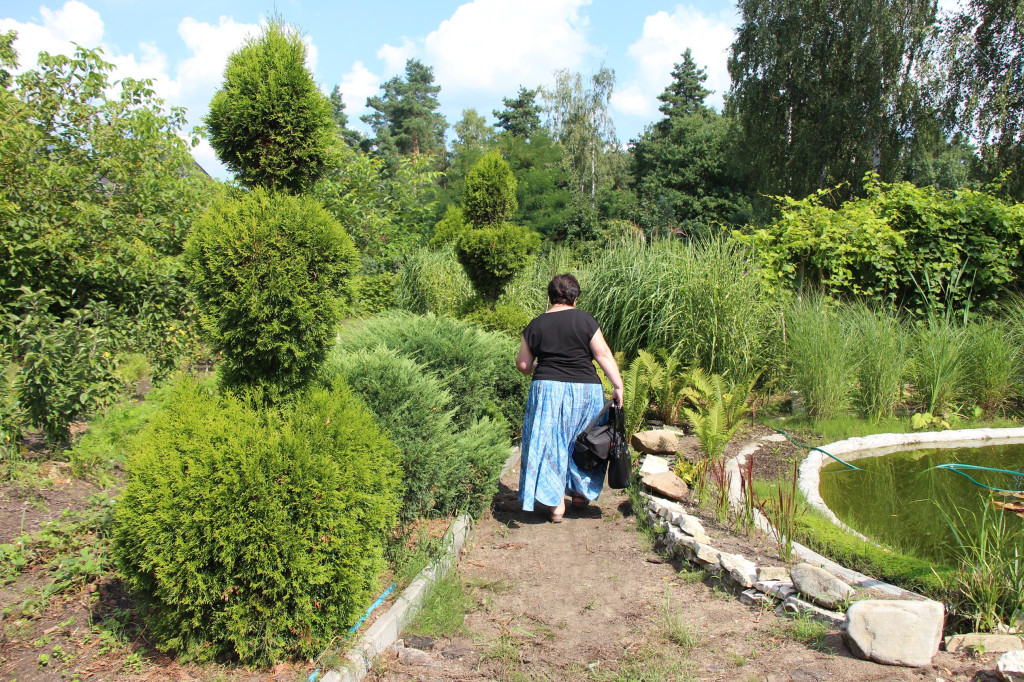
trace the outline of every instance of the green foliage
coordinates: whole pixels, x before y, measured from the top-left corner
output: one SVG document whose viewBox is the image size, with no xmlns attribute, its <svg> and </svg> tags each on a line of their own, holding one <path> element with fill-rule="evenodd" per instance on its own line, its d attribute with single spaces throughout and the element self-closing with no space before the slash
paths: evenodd
<svg viewBox="0 0 1024 682">
<path fill-rule="evenodd" d="M 336 127 L 329 99 L 321 92 L 306 65 L 306 47 L 298 30 L 286 24 L 279 18 L 272 18 L 260 36 L 248 40 L 245 45 L 228 58 L 223 85 L 211 99 L 209 112 L 204 119 L 213 149 L 244 186 L 300 193 L 310 189 L 331 162 L 332 147 L 336 145 Z"/>
<path fill-rule="evenodd" d="M 339 335 L 338 348 L 342 351 L 351 352 L 383 346 L 426 367 L 434 377 L 440 380 L 453 398 L 454 422 L 459 428 L 465 428 L 486 416 L 515 428 L 521 423 L 530 381 L 515 369 L 513 361 L 518 350 L 519 340 L 505 335 L 485 332 L 470 324 L 444 317 L 395 312 L 346 326 Z"/>
<path fill-rule="evenodd" d="M 845 319 L 838 314 L 833 303 L 821 297 L 809 297 L 790 306 L 786 316 L 786 353 L 791 385 L 803 396 L 808 413 L 816 419 L 828 419 L 840 415 L 851 403 L 858 366 L 854 352 L 856 337 L 850 333 Z"/>
<path fill-rule="evenodd" d="M 116 394 L 119 387 L 114 376 L 114 363 L 111 357 L 112 344 L 107 320 L 103 318 L 108 307 L 99 304 L 92 310 L 71 310 L 63 320 L 51 313 L 56 301 L 44 292 L 24 291 L 5 321 L 6 333 L 12 344 L 12 349 L 21 364 L 14 386 L 19 407 L 27 414 L 27 424 L 38 426 L 53 443 L 62 443 L 68 440 L 70 423 L 82 414 L 103 406 Z M 19 429 L 16 425 L 11 431 L 16 434 Z"/>
<path fill-rule="evenodd" d="M 464 309 L 465 305 L 473 295 L 472 285 L 455 255 L 454 246 L 449 246 L 439 251 L 429 251 L 421 249 L 410 254 L 403 262 L 395 290 L 395 307 L 417 314 L 433 313 L 439 315 L 455 317 Z"/>
<path fill-rule="evenodd" d="M 571 236 L 578 236 L 572 231 L 573 215 L 573 201 L 570 187 L 572 183 L 570 175 L 563 164 L 561 148 L 546 130 L 542 128 L 534 132 L 527 138 L 509 134 L 499 135 L 498 143 L 502 156 L 507 160 L 516 180 L 516 197 L 519 208 L 512 222 L 530 226 L 548 240 L 565 241 Z"/>
<path fill-rule="evenodd" d="M 540 114 L 543 108 L 535 102 L 540 89 L 530 89 L 520 86 L 516 98 L 503 98 L 504 110 L 500 111 L 496 110 L 492 112 L 496 120 L 496 126 L 513 136 L 528 139 L 541 128 Z"/>
<path fill-rule="evenodd" d="M 193 383 L 181 382 L 164 411 L 149 424 L 128 460 L 128 480 L 117 508 L 113 552 L 120 571 L 141 605 L 150 635 L 162 649 L 201 659 L 226 656 L 250 665 L 268 666 L 284 658 L 313 658 L 360 616 L 375 594 L 377 577 L 384 567 L 383 545 L 396 519 L 400 496 L 399 454 L 347 388 L 337 387 L 332 393 L 316 387 L 297 397 L 295 403 L 279 408 L 255 408 L 235 398 L 213 396 Z"/>
<path fill-rule="evenodd" d="M 916 327 L 914 340 L 916 353 L 913 362 L 911 379 L 913 386 L 915 402 L 929 413 L 948 413 L 954 401 L 960 397 L 965 368 L 963 363 L 966 334 L 964 328 L 947 318 L 933 318 Z"/>
<path fill-rule="evenodd" d="M 441 173 L 429 170 L 432 161 L 423 155 L 399 158 L 389 168 L 382 159 L 346 148 L 339 150 L 339 163 L 324 174 L 312 193 L 341 224 L 352 238 L 361 255 L 364 272 L 371 274 L 381 270 L 395 270 L 406 255 L 427 241 L 434 218 L 436 203 L 433 197 L 433 186 Z"/>
<path fill-rule="evenodd" d="M 498 476 L 508 454 L 509 444 L 504 428 L 487 418 L 469 424 L 468 428 L 457 433 L 450 407 L 453 400 L 441 381 L 422 365 L 383 346 L 350 353 L 334 351 L 325 369 L 325 376 L 341 376 L 361 398 L 402 453 L 406 490 L 400 517 L 407 520 L 431 514 L 453 515 L 463 510 L 477 516 L 486 507 L 496 490 Z"/>
<path fill-rule="evenodd" d="M 953 192 L 915 187 L 907 183 L 886 185 L 870 174 L 865 179 L 866 198 L 850 200 L 834 210 L 822 204 L 829 192 L 819 192 L 799 202 L 788 197 L 777 198 L 783 213 L 776 222 L 739 239 L 754 246 L 763 259 L 767 278 L 797 286 L 820 284 L 831 290 L 855 294 L 885 305 L 901 304 L 917 313 L 947 309 L 992 309 L 1007 287 L 1017 283 L 1024 227 L 1024 205 L 1007 203 L 990 193 L 964 189 Z"/>
<path fill-rule="evenodd" d="M 1002 321 L 975 320 L 966 329 L 967 336 L 963 351 L 963 395 L 968 401 L 990 413 L 1006 408 L 1012 400 L 1021 395 L 1020 380 L 1024 348 L 1014 341 L 1010 328 Z"/>
<path fill-rule="evenodd" d="M 628 439 L 641 429 L 646 412 L 650 405 L 651 382 L 650 377 L 653 370 L 654 357 L 645 351 L 640 351 L 626 369 L 621 372 L 624 389 L 624 396 L 623 400 L 625 431 Z M 619 355 L 617 361 L 623 356 Z"/>
<path fill-rule="evenodd" d="M 193 312 L 180 264 L 180 252 L 194 217 L 204 210 L 214 186 L 195 164 L 188 150 L 199 140 L 183 135 L 184 112 L 178 108 L 167 111 L 155 96 L 149 81 L 124 79 L 113 85 L 108 77 L 113 65 L 103 61 L 98 51 L 78 49 L 73 57 L 41 54 L 38 68 L 20 73 L 11 89 L 0 89 L 0 251 L 4 265 L 0 273 L 0 309 L 10 313 L 36 305 L 31 300 L 17 301 L 28 292 L 46 292 L 53 300 L 47 311 L 60 322 L 88 317 L 102 305 L 105 332 L 110 338 L 110 352 L 142 352 L 153 362 L 156 374 L 165 374 L 194 344 Z"/>
<path fill-rule="evenodd" d="M 540 236 L 525 227 L 507 224 L 466 231 L 457 243 L 457 256 L 478 293 L 484 298 L 492 301 L 497 300 L 505 286 L 522 270 L 529 264 L 532 255 L 540 246 Z"/>
<path fill-rule="evenodd" d="M 857 358 L 857 380 L 856 401 L 861 413 L 875 423 L 892 416 L 896 408 L 902 401 L 905 381 L 909 375 L 911 362 L 910 333 L 893 312 L 875 309 L 862 304 L 848 309 L 843 309 L 842 313 L 851 315 L 847 324 L 855 337 L 855 346 L 853 352 Z"/>
<path fill-rule="evenodd" d="M 196 223 L 186 248 L 185 259 L 205 330 L 213 346 L 223 354 L 222 381 L 228 387 L 261 386 L 276 392 L 293 390 L 314 376 L 327 351 L 343 312 L 355 298 L 351 277 L 358 266 L 358 256 L 343 228 L 312 198 L 269 193 L 258 187 L 245 195 L 220 200 Z"/>
<path fill-rule="evenodd" d="M 683 411 L 693 426 L 695 434 L 708 462 L 717 462 L 725 447 L 734 435 L 747 411 L 747 405 L 756 377 L 747 377 L 742 384 L 728 383 L 720 374 L 709 375 L 699 368 L 695 368 L 687 375 L 688 389 L 684 394 L 693 407 L 684 407 Z"/>
<path fill-rule="evenodd" d="M 718 239 L 686 244 L 675 241 L 654 241 L 650 244 L 624 243 L 598 254 L 594 261 L 579 271 L 582 292 L 578 306 L 595 316 L 612 348 L 631 356 L 641 349 L 662 348 L 675 355 L 685 366 L 698 366 L 709 371 L 737 378 L 760 374 L 775 364 L 779 326 L 778 305 L 760 267 L 751 258 L 751 253 L 737 243 Z"/>
<path fill-rule="evenodd" d="M 471 597 L 467 592 L 458 570 L 452 570 L 434 583 L 433 587 L 422 608 L 409 626 L 408 633 L 431 637 L 437 637 L 467 634 L 465 619 L 466 613 L 472 609 L 474 605 Z"/>
<path fill-rule="evenodd" d="M 429 242 L 429 249 L 437 250 L 450 243 L 457 242 L 464 232 L 469 229 L 462 209 L 454 204 L 449 204 L 442 219 L 435 224 L 433 235 Z"/>
<path fill-rule="evenodd" d="M 534 317 L 519 305 L 506 301 L 498 301 L 492 305 L 482 299 L 476 297 L 469 300 L 463 310 L 462 319 L 478 325 L 488 331 L 503 333 L 516 339 L 520 339 L 524 330 Z"/>
<path fill-rule="evenodd" d="M 443 116 L 437 111 L 439 104 L 437 97 L 441 87 L 434 84 L 433 70 L 415 58 L 406 61 L 404 76 L 395 76 L 381 85 L 384 95 L 368 97 L 366 104 L 371 111 L 360 118 L 373 129 L 375 137 L 363 146 L 383 159 L 388 168 L 396 167 L 399 155 L 424 155 L 440 158 L 443 151 L 444 132 L 447 126 Z"/>
<path fill-rule="evenodd" d="M 470 170 L 466 177 L 463 198 L 463 211 L 467 222 L 478 228 L 496 226 L 506 223 L 518 207 L 516 196 L 516 180 L 509 165 L 496 150 L 484 155 Z"/>
</svg>

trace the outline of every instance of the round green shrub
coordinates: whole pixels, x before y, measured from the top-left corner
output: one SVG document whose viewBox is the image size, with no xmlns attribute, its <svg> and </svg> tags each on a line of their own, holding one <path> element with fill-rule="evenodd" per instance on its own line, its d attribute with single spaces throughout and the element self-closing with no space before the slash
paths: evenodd
<svg viewBox="0 0 1024 682">
<path fill-rule="evenodd" d="M 509 220 L 518 208 L 516 194 L 517 182 L 509 165 L 496 150 L 484 155 L 477 161 L 466 175 L 463 199 L 463 210 L 467 221 L 474 227 L 482 227 L 502 224 Z"/>
<path fill-rule="evenodd" d="M 433 234 L 428 244 L 429 249 L 436 251 L 447 244 L 455 242 L 469 227 L 466 222 L 463 210 L 452 203 L 446 209 L 444 216 L 435 225 Z"/>
<path fill-rule="evenodd" d="M 519 340 L 525 328 L 534 317 L 520 305 L 503 300 L 507 297 L 491 306 L 479 298 L 472 299 L 465 307 L 463 319 L 479 325 L 488 331 L 503 333 Z"/>
<path fill-rule="evenodd" d="M 454 245 L 448 245 L 438 251 L 420 250 L 412 252 L 404 259 L 394 291 L 395 305 L 400 309 L 419 314 L 431 313 L 453 317 L 457 316 L 462 309 L 465 302 L 473 296 L 473 287 L 455 254 Z"/>
<path fill-rule="evenodd" d="M 223 85 L 210 102 L 210 110 L 204 120 L 209 131 L 211 145 L 219 157 L 246 187 L 261 187 L 298 193 L 308 190 L 324 172 L 330 162 L 333 146 L 337 145 L 336 128 L 329 99 L 320 91 L 311 73 L 305 66 L 306 48 L 297 30 L 275 19 L 266 26 L 262 35 L 252 39 L 228 58 Z"/>
<path fill-rule="evenodd" d="M 204 330 L 214 348 L 224 356 L 220 374 L 224 387 L 259 387 L 280 395 L 300 387 L 316 374 L 341 319 L 341 313 L 355 298 L 352 276 L 359 268 L 359 256 L 345 230 L 313 198 L 268 193 L 259 188 L 241 196 L 219 200 L 196 222 L 186 244 L 184 257 Z"/>
<path fill-rule="evenodd" d="M 341 375 L 386 430 L 403 454 L 405 494 L 401 517 L 408 520 L 426 514 L 454 514 L 463 510 L 478 515 L 493 496 L 501 468 L 508 454 L 510 444 L 504 426 L 485 417 L 457 434 L 450 407 L 452 400 L 443 383 L 422 365 L 383 346 L 351 353 L 340 351 L 333 353 L 325 368 L 325 374 L 331 382 Z"/>
<path fill-rule="evenodd" d="M 498 299 L 504 287 L 522 270 L 529 264 L 532 255 L 540 247 L 540 236 L 525 227 L 507 224 L 470 230 L 462 235 L 458 242 L 457 253 L 459 260 L 479 294 L 492 302 Z"/>
<path fill-rule="evenodd" d="M 283 407 L 261 408 L 234 397 L 213 395 L 190 380 L 176 386 L 166 408 L 144 429 L 127 461 L 128 482 L 117 506 L 112 550 L 120 572 L 139 603 L 150 633 L 161 649 L 204 660 L 220 656 L 266 667 L 281 659 L 313 657 L 353 623 L 376 595 L 378 577 L 384 569 L 383 546 L 396 520 L 402 492 L 399 453 L 347 387 L 313 388 Z"/>
</svg>

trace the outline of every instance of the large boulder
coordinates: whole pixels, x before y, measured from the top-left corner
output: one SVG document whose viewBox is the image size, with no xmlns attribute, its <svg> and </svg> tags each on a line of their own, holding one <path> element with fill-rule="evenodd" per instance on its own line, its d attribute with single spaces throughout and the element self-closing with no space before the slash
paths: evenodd
<svg viewBox="0 0 1024 682">
<path fill-rule="evenodd" d="M 942 639 L 944 608 L 941 603 L 934 601 L 865 600 L 854 603 L 847 611 L 847 621 L 843 630 L 844 639 L 851 650 L 858 657 L 884 664 L 912 667 L 921 667 L 930 665 Z"/>
<path fill-rule="evenodd" d="M 667 498 L 671 500 L 680 500 L 685 499 L 689 492 L 689 489 L 685 482 L 675 474 L 671 472 L 663 472 L 663 473 L 647 475 L 642 478 L 642 482 L 646 486 L 656 495 Z"/>
<path fill-rule="evenodd" d="M 852 600 L 855 594 L 853 588 L 823 569 L 807 563 L 799 563 L 790 570 L 790 574 L 794 587 L 802 594 L 819 605 L 832 610 L 837 610 Z"/>
<path fill-rule="evenodd" d="M 1009 652 L 1002 655 L 997 662 L 997 670 L 1000 677 L 1005 682 L 1024 682 L 1024 650 L 1018 650 Z"/>
<path fill-rule="evenodd" d="M 682 433 L 665 429 L 658 429 L 634 433 L 631 439 L 631 445 L 635 451 L 646 454 L 673 454 L 682 449 L 681 444 Z"/>
</svg>

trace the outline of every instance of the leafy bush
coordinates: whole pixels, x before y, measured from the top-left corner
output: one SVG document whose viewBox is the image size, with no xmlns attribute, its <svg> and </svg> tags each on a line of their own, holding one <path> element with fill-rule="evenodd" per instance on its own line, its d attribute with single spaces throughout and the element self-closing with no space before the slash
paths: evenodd
<svg viewBox="0 0 1024 682">
<path fill-rule="evenodd" d="M 479 229 L 469 230 L 460 237 L 457 246 L 457 255 L 474 287 L 481 296 L 492 301 L 497 300 L 505 286 L 529 264 L 531 255 L 540 247 L 540 236 L 525 227 L 505 224 Z"/>
<path fill-rule="evenodd" d="M 449 204 L 442 219 L 435 224 L 433 234 L 428 245 L 431 250 L 437 250 L 450 243 L 456 242 L 465 231 L 469 229 L 462 209 L 454 204 Z"/>
<path fill-rule="evenodd" d="M 517 182 L 508 163 L 503 159 L 498 151 L 492 151 L 485 154 L 475 163 L 466 176 L 463 200 L 463 210 L 466 221 L 476 228 L 491 227 L 506 223 L 516 211 L 518 207 L 516 195 Z"/>
<path fill-rule="evenodd" d="M 370 315 L 380 313 L 395 307 L 395 286 L 398 280 L 398 274 L 390 272 L 380 272 L 372 275 L 362 274 L 354 277 L 354 288 L 357 292 L 354 312 L 359 315 Z"/>
<path fill-rule="evenodd" d="M 225 387 L 259 386 L 278 393 L 298 388 L 314 376 L 326 355 L 343 311 L 355 299 L 351 276 L 358 268 L 358 255 L 342 226 L 311 198 L 268 193 L 258 188 L 238 197 L 219 200 L 196 224 L 186 246 L 185 257 L 204 328 L 213 346 L 223 354 L 222 380 Z"/>
<path fill-rule="evenodd" d="M 485 508 L 495 491 L 501 468 L 508 454 L 509 444 L 504 428 L 487 418 L 473 423 L 463 432 L 457 433 L 449 407 L 452 401 L 441 381 L 416 362 L 384 347 L 350 353 L 334 352 L 324 371 L 330 382 L 340 375 L 362 399 L 402 452 L 406 488 L 401 517 L 407 519 L 431 513 L 452 514 L 462 510 L 477 515 Z"/>
<path fill-rule="evenodd" d="M 467 427 L 480 418 L 488 416 L 511 427 L 520 425 L 530 382 L 515 369 L 514 361 L 520 341 L 504 335 L 485 332 L 471 324 L 443 317 L 394 312 L 346 326 L 339 335 L 338 348 L 342 351 L 351 352 L 383 346 L 424 365 L 443 385 L 453 397 L 454 423 L 461 428 Z"/>
<path fill-rule="evenodd" d="M 411 253 L 402 264 L 394 292 L 395 303 L 398 308 L 416 314 L 432 313 L 455 318 L 463 309 L 466 303 L 473 295 L 472 285 L 455 256 L 454 248 L 450 246 L 435 252 L 422 249 Z"/>
<path fill-rule="evenodd" d="M 201 659 L 223 656 L 266 667 L 281 659 L 314 657 L 358 618 L 375 595 L 377 577 L 384 567 L 383 544 L 395 521 L 401 496 L 398 452 L 347 388 L 338 387 L 332 392 L 315 387 L 297 397 L 296 403 L 279 408 L 255 408 L 236 398 L 213 396 L 191 381 L 177 385 L 166 409 L 146 427 L 129 458 L 127 483 L 117 508 L 113 553 L 122 575 L 140 603 L 150 634 L 162 649 Z"/>
<path fill-rule="evenodd" d="M 329 100 L 319 89 L 311 73 L 306 67 L 306 46 L 297 30 L 274 17 L 265 27 L 262 35 L 248 40 L 245 45 L 228 58 L 223 85 L 214 95 L 204 121 L 209 131 L 211 145 L 225 165 L 236 174 L 242 185 L 298 193 L 310 189 L 329 164 L 332 147 L 337 144 L 336 129 Z"/>
</svg>

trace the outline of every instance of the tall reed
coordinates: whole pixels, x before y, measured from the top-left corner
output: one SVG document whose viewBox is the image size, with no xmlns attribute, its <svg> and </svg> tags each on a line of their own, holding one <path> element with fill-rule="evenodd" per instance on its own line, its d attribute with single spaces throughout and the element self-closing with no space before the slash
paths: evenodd
<svg viewBox="0 0 1024 682">
<path fill-rule="evenodd" d="M 857 387 L 855 397 L 856 404 L 863 415 L 876 423 L 892 415 L 902 399 L 904 383 L 909 374 L 911 358 L 909 332 L 893 312 L 873 309 L 865 304 L 856 304 L 846 308 L 843 314 L 849 318 L 849 325 L 855 335 L 855 343 Z"/>
<path fill-rule="evenodd" d="M 1006 322 L 991 320 L 979 320 L 967 325 L 963 356 L 964 371 L 962 384 L 964 397 L 987 412 L 1003 409 L 1012 399 L 1020 394 L 1019 376 L 1021 369 L 1021 350 L 1014 342 L 1010 327 Z"/>
<path fill-rule="evenodd" d="M 786 350 L 791 383 L 803 396 L 809 415 L 816 419 L 830 419 L 840 414 L 849 407 L 858 370 L 854 349 L 854 338 L 844 320 L 835 311 L 835 303 L 821 296 L 810 296 L 789 305 L 786 316 L 787 336 Z"/>
<path fill-rule="evenodd" d="M 912 380 L 915 398 L 919 405 L 929 413 L 947 413 L 960 394 L 964 372 L 963 357 L 966 335 L 962 326 L 948 317 L 933 317 L 918 325 L 914 337 L 916 351 L 912 368 Z"/>
<path fill-rule="evenodd" d="M 719 238 L 686 245 L 677 241 L 656 241 L 650 244 L 624 243 L 598 255 L 592 264 L 581 270 L 581 307 L 595 315 L 612 347 L 633 357 L 640 349 L 666 349 L 683 363 L 737 378 L 759 373 L 772 362 L 778 332 L 776 300 L 747 248 Z"/>
</svg>

